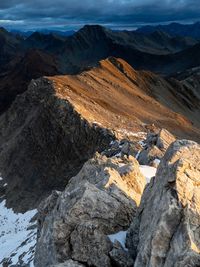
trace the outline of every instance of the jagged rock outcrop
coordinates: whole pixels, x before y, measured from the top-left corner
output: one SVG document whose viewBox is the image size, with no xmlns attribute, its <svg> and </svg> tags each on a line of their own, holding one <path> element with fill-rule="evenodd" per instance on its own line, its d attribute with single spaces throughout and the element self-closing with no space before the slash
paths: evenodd
<svg viewBox="0 0 200 267">
<path fill-rule="evenodd" d="M 7 205 L 21 211 L 36 207 L 42 199 L 51 193 L 53 189 L 63 190 L 70 178 L 78 173 L 82 166 L 95 152 L 104 150 L 114 138 L 113 134 L 109 131 L 97 125 L 91 124 L 82 116 L 68 100 L 57 94 L 56 89 L 51 81 L 45 77 L 31 82 L 28 90 L 23 95 L 19 95 L 9 110 L 0 117 L 0 170 L 3 183 L 7 183 L 3 193 L 6 195 Z"/>
<path fill-rule="evenodd" d="M 145 165 L 151 165 L 155 166 L 159 164 L 156 163 L 159 162 L 161 160 L 170 144 L 174 142 L 176 139 L 172 134 L 165 129 L 161 129 L 158 133 L 152 133 L 150 132 L 147 136 L 146 140 L 144 141 L 145 145 L 143 149 L 141 151 L 138 156 L 138 160 L 140 164 Z"/>
<path fill-rule="evenodd" d="M 183 267 L 187 266 L 194 267 L 200 266 L 200 210 L 200 146 L 194 142 L 185 140 L 181 140 L 173 143 L 167 151 L 158 168 L 156 176 L 145 189 L 139 209 L 135 218 L 128 232 L 127 243 L 129 249 L 135 261 L 134 267 L 145 267 L 149 266 L 160 267 Z"/>
<path fill-rule="evenodd" d="M 85 266 L 104 267 L 116 266 L 111 259 L 116 258 L 112 251 L 113 245 L 108 236 L 115 233 L 128 228 L 139 204 L 142 193 L 146 182 L 144 176 L 140 173 L 137 161 L 133 157 L 125 158 L 108 158 L 97 153 L 94 158 L 85 163 L 79 174 L 70 180 L 64 192 L 56 192 L 45 200 L 39 207 L 38 228 L 38 238 L 35 257 L 35 267 L 43 267 L 63 263 L 67 260 L 71 259 L 81 263 Z M 120 251 L 122 254 L 127 252 Z M 110 251 L 112 256 L 110 257 Z"/>
</svg>

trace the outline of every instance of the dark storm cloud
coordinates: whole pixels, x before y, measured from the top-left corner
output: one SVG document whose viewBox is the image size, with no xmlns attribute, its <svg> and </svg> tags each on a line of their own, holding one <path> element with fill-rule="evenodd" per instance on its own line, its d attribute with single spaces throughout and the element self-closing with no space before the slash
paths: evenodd
<svg viewBox="0 0 200 267">
<path fill-rule="evenodd" d="M 31 29 L 34 28 L 64 28 L 69 27 L 78 28 L 87 23 L 99 23 L 112 26 L 110 27 L 127 26 L 132 26 L 143 23 L 152 23 L 172 21 L 192 21 L 200 19 L 200 9 L 199 0 L 147 0 L 83 0 L 4 0 L 0 0 L 0 24 L 7 27 Z"/>
</svg>

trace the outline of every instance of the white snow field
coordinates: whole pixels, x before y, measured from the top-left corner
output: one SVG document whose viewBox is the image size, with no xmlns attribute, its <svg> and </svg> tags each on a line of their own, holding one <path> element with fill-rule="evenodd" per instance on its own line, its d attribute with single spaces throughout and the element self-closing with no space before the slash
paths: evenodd
<svg viewBox="0 0 200 267">
<path fill-rule="evenodd" d="M 127 231 L 120 231 L 114 234 L 110 235 L 108 235 L 108 236 L 112 243 L 116 242 L 115 241 L 115 240 L 119 242 L 120 242 L 120 243 L 125 250 L 126 250 L 125 244 Z"/>
<path fill-rule="evenodd" d="M 34 254 L 34 249 L 36 242 L 36 229 L 30 221 L 36 213 L 36 210 L 29 211 L 23 214 L 19 213 L 15 214 L 12 209 L 7 209 L 5 206 L 5 200 L 0 203 L 0 266 L 2 266 L 3 262 L 8 262 L 8 266 L 16 264 L 20 264 L 20 266 L 24 266 L 24 264 L 28 264 L 29 266 L 33 266 L 32 262 Z M 31 227 L 28 229 L 26 228 Z"/>
<path fill-rule="evenodd" d="M 156 173 L 157 169 L 157 168 L 145 165 L 140 165 L 140 170 L 141 172 L 145 177 L 148 184 L 153 176 L 154 177 Z"/>
</svg>

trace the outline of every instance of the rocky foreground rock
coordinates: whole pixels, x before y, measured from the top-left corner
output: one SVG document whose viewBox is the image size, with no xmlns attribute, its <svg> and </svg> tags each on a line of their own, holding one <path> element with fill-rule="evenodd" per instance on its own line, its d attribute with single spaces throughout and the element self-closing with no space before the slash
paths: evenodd
<svg viewBox="0 0 200 267">
<path fill-rule="evenodd" d="M 174 266 L 179 267 L 196 267 L 200 266 L 200 173 L 200 146 L 196 143 L 191 141 L 181 140 L 173 143 L 167 151 L 158 168 L 156 176 L 145 189 L 137 215 L 134 219 L 129 230 L 127 238 L 127 244 L 130 252 L 135 262 L 133 267 L 170 267 Z"/>
<path fill-rule="evenodd" d="M 179 140 L 171 144 L 160 163 L 156 174 L 146 186 L 145 179 L 140 172 L 138 162 L 131 156 L 114 157 L 110 158 L 99 154 L 87 162 L 77 176 L 73 177 L 63 192 L 54 191 L 39 207 L 38 228 L 38 238 L 35 257 L 35 267 L 43 267 L 47 266 L 56 267 L 80 266 L 107 267 L 194 267 L 200 266 L 200 170 L 200 146 L 193 141 Z M 111 242 L 111 235 L 127 229 L 129 227 L 126 238 L 126 247 L 119 241 Z"/>
<path fill-rule="evenodd" d="M 138 160 L 140 164 L 145 165 L 147 165 L 158 166 L 160 161 L 163 157 L 166 151 L 172 142 L 173 143 L 176 139 L 174 135 L 173 135 L 165 129 L 160 130 L 156 132 L 152 132 L 148 133 L 146 140 L 143 142 L 145 143 L 144 147 L 140 152 L 138 156 Z"/>
<path fill-rule="evenodd" d="M 35 267 L 55 266 L 59 263 L 64 263 L 58 266 L 78 266 L 76 262 L 82 263 L 83 266 L 106 267 L 116 266 L 113 262 L 121 252 L 120 259 L 125 262 L 128 256 L 126 251 L 121 247 L 113 244 L 110 240 L 108 236 L 128 228 L 132 220 L 140 201 L 141 196 L 146 183 L 144 176 L 140 172 L 138 162 L 132 157 L 128 158 L 109 158 L 97 154 L 94 158 L 85 163 L 78 175 L 71 179 L 64 192 L 55 192 L 42 203 L 39 209 L 38 228 L 38 238 L 35 257 Z M 69 259 L 76 261 L 71 265 L 67 264 Z"/>
</svg>

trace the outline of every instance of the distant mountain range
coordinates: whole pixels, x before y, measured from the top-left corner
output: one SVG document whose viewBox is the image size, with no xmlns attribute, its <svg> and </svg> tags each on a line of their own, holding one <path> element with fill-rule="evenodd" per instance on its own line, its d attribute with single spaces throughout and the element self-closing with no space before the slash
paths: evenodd
<svg viewBox="0 0 200 267">
<path fill-rule="evenodd" d="M 166 25 L 161 25 L 151 26 L 149 25 L 141 27 L 136 31 L 139 32 L 149 34 L 156 31 L 163 31 L 173 36 L 186 36 L 194 38 L 200 39 L 200 22 L 197 22 L 193 24 L 187 24 L 173 23 Z"/>
<path fill-rule="evenodd" d="M 146 34 L 150 34 L 156 31 L 159 31 L 167 33 L 172 36 L 176 36 L 191 37 L 196 39 L 200 39 L 200 22 L 198 22 L 191 24 L 183 24 L 174 22 L 166 25 L 146 25 L 138 28 L 135 32 L 138 32 Z M 62 30 L 54 30 L 42 29 L 36 31 L 45 34 L 54 34 L 62 36 L 70 36 L 76 33 L 76 31 L 72 30 L 60 31 Z M 34 33 L 35 31 L 12 30 L 11 30 L 11 34 L 12 33 L 16 35 L 20 35 L 24 37 L 28 37 Z M 124 30 L 118 30 L 115 32 L 120 32 Z"/>
<path fill-rule="evenodd" d="M 124 31 L 118 32 L 114 32 L 101 26 L 95 25 L 84 27 L 73 35 L 68 37 L 59 36 L 54 34 L 50 34 L 34 33 L 20 43 L 20 50 L 35 49 L 39 49 L 46 53 L 50 53 L 57 57 L 59 64 L 59 68 L 62 73 L 73 74 L 96 65 L 101 60 L 110 56 L 121 57 L 135 68 L 140 69 L 146 69 L 165 74 L 172 73 L 178 71 L 182 71 L 182 55 L 177 54 L 199 44 L 196 39 L 185 37 L 173 37 L 161 31 L 157 31 L 147 35 L 135 32 Z M 180 69 L 177 65 L 177 57 L 180 57 Z M 192 63 L 190 62 L 187 67 L 193 67 L 197 62 Z M 187 60 L 191 61 L 191 57 Z"/>
<path fill-rule="evenodd" d="M 45 34 L 54 34 L 62 36 L 70 36 L 74 34 L 76 32 L 72 30 L 67 31 L 51 30 L 46 29 L 44 30 L 39 30 L 38 32 Z M 36 31 L 25 31 L 15 30 L 11 30 L 10 32 L 16 35 L 19 35 L 24 37 L 28 37 L 34 33 Z"/>
</svg>

